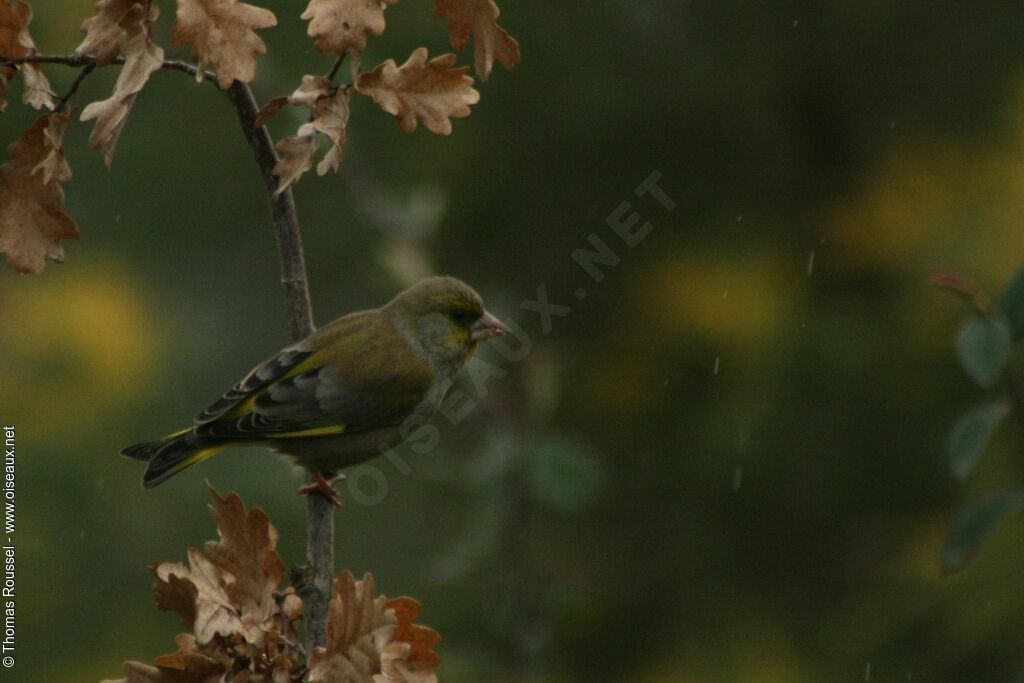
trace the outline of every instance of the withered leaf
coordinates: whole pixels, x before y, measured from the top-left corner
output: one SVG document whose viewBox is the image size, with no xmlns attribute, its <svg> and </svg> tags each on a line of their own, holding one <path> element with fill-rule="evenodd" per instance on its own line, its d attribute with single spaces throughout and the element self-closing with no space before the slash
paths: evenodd
<svg viewBox="0 0 1024 683">
<path fill-rule="evenodd" d="M 321 176 L 332 170 L 337 171 L 340 165 L 346 138 L 351 92 L 350 88 L 332 88 L 330 80 L 322 76 L 305 75 L 300 86 L 290 96 L 274 98 L 262 107 L 254 123 L 258 127 L 267 124 L 287 104 L 305 107 L 311 110 L 311 120 L 300 127 L 296 135 L 280 140 L 276 146 L 280 159 L 273 171 L 279 178 L 278 195 L 310 169 L 318 148 L 316 133 L 321 133 L 330 141 L 331 147 L 317 165 L 317 173 Z"/>
<path fill-rule="evenodd" d="M 331 144 L 330 148 L 316 167 L 318 176 L 322 176 L 331 171 L 337 171 L 340 167 L 345 144 L 347 140 L 347 128 L 350 111 L 351 89 L 340 89 L 331 97 L 325 97 L 318 100 L 314 105 L 314 118 L 312 123 L 316 130 L 328 138 Z"/>
<path fill-rule="evenodd" d="M 369 72 L 361 74 L 357 81 L 357 91 L 371 97 L 385 111 L 396 116 L 402 128 L 407 132 L 415 131 L 419 119 L 432 132 L 447 135 L 452 131 L 451 117 L 459 118 L 470 115 L 470 105 L 479 101 L 479 92 L 472 87 L 473 79 L 467 75 L 468 67 L 453 68 L 455 54 L 446 54 L 427 61 L 427 49 L 422 47 L 415 50 L 407 61 L 399 68 L 393 60 L 388 60 Z"/>
<path fill-rule="evenodd" d="M 327 96 L 331 87 L 331 83 L 329 79 L 323 76 L 313 75 L 305 75 L 299 88 L 294 91 L 287 99 L 292 104 L 303 106 L 311 107 L 319 100 Z"/>
<path fill-rule="evenodd" d="M 208 486 L 213 500 L 209 508 L 218 529 L 220 540 L 207 542 L 204 546 L 205 553 L 218 568 L 229 573 L 231 577 L 226 586 L 227 594 L 235 604 L 244 606 L 249 603 L 264 611 L 274 604 L 273 590 L 283 581 L 285 571 L 283 563 L 276 550 L 278 533 L 263 510 L 259 508 L 246 509 L 240 497 L 233 492 L 222 498 L 213 487 Z"/>
<path fill-rule="evenodd" d="M 317 148 L 316 131 L 312 123 L 306 123 L 299 128 L 296 136 L 284 137 L 274 145 L 280 157 L 272 172 L 279 178 L 278 188 L 274 191 L 274 197 L 282 193 L 312 167 Z"/>
<path fill-rule="evenodd" d="M 411 646 L 407 661 L 415 670 L 423 670 L 435 668 L 441 659 L 433 649 L 442 639 L 440 634 L 432 628 L 413 623 L 422 611 L 422 604 L 410 597 L 403 596 L 389 600 L 386 604 L 387 608 L 393 610 L 398 622 L 398 626 L 394 635 L 395 640 L 408 642 Z"/>
<path fill-rule="evenodd" d="M 105 681 L 101 683 L 220 683 L 227 669 L 223 663 L 199 650 L 195 638 L 188 634 L 181 634 L 176 637 L 178 648 L 176 652 L 158 657 L 152 666 L 136 661 L 125 662 L 123 666 L 126 678 Z"/>
<path fill-rule="evenodd" d="M 481 81 L 489 81 L 495 58 L 508 69 L 512 69 L 519 63 L 521 56 L 518 42 L 496 23 L 501 11 L 493 0 L 436 0 L 435 4 L 438 15 L 449 20 L 449 39 L 454 49 L 462 49 L 468 42 L 471 32 L 474 40 L 475 70 Z"/>
<path fill-rule="evenodd" d="M 4 0 L 0 4 L 0 55 L 12 58 L 21 58 L 37 54 L 37 50 L 28 30 L 33 15 L 31 7 L 22 0 L 13 5 Z M 23 102 L 37 109 L 54 109 L 53 90 L 38 64 L 22 64 L 19 68 L 24 77 Z M 5 92 L 10 73 L 0 78 L 3 82 L 2 90 Z M 0 112 L 3 108 L 3 93 L 0 93 Z"/>
<path fill-rule="evenodd" d="M 158 607 L 179 613 L 188 632 L 177 636 L 177 651 L 156 658 L 151 665 L 130 661 L 124 664 L 125 677 L 109 683 L 295 683 L 301 680 L 306 668 L 303 663 L 305 652 L 297 642 L 293 623 L 303 617 L 301 600 L 292 587 L 280 593 L 276 589 L 283 577 L 284 567 L 275 549 L 279 535 L 263 511 L 257 508 L 247 509 L 235 493 L 223 497 L 210 486 L 211 500 L 210 511 L 217 525 L 220 540 L 207 542 L 202 549 L 189 548 L 187 564 L 166 562 L 153 568 L 156 574 L 154 589 Z"/>
<path fill-rule="evenodd" d="M 361 581 L 356 581 L 350 572 L 344 571 L 335 579 L 329 611 L 327 644 L 325 648 L 316 648 L 309 661 L 309 683 L 345 683 L 352 681 L 379 683 L 437 683 L 432 669 L 439 661 L 432 648 L 441 638 L 432 630 L 411 623 L 418 613 L 418 603 L 408 598 L 401 598 L 388 602 L 385 597 L 374 595 L 374 578 L 367 573 Z"/>
<path fill-rule="evenodd" d="M 142 0 L 100 0 L 96 6 L 97 14 L 82 23 L 81 29 L 86 35 L 83 41 L 76 49 L 76 53 L 94 55 L 97 66 L 105 66 L 119 56 L 122 45 L 127 37 L 125 28 L 121 24 L 121 20 L 131 11 L 138 7 L 150 4 Z M 159 10 L 157 6 L 152 5 L 153 13 L 150 19 L 150 24 L 154 21 Z"/>
<path fill-rule="evenodd" d="M 32 170 L 32 174 L 42 171 L 44 183 L 48 183 L 53 179 L 63 182 L 71 180 L 71 173 L 62 144 L 63 138 L 69 122 L 74 114 L 74 110 L 67 110 L 63 112 L 56 112 L 47 116 L 47 124 L 43 131 L 46 154 Z"/>
<path fill-rule="evenodd" d="M 395 5 L 399 0 L 311 0 L 300 18 L 310 21 L 307 31 L 308 35 L 313 38 L 316 49 L 325 54 L 343 55 L 349 50 L 361 52 L 366 48 L 367 32 L 377 36 L 384 34 L 385 26 L 384 11 L 387 6 Z"/>
<path fill-rule="evenodd" d="M 257 508 L 246 509 L 236 493 L 223 497 L 210 487 L 212 502 L 210 508 L 220 535 L 220 541 L 208 542 L 202 551 L 193 548 L 188 551 L 188 566 L 178 563 L 162 563 L 155 568 L 157 580 L 154 590 L 159 608 L 176 611 L 193 631 L 200 646 L 209 643 L 218 635 L 227 637 L 238 636 L 253 645 L 261 646 L 278 610 L 273 594 L 276 587 L 283 579 L 284 566 L 275 549 L 278 535 L 265 513 Z"/>
<path fill-rule="evenodd" d="M 112 94 L 108 99 L 91 103 L 82 111 L 81 121 L 96 119 L 96 123 L 90 136 L 90 147 L 103 150 L 106 166 L 110 167 L 116 145 L 136 97 L 146 84 L 151 74 L 162 67 L 164 50 L 150 41 L 148 28 L 152 15 L 147 15 L 144 7 L 136 6 L 127 11 L 118 23 L 125 32 L 121 37 L 120 52 L 125 58 L 125 63 L 121 69 Z"/>
<path fill-rule="evenodd" d="M 4 65 L 6 66 L 0 66 L 0 114 L 6 110 L 6 94 L 10 82 L 17 70 L 13 67 Z"/>
<path fill-rule="evenodd" d="M 331 87 L 331 82 L 325 76 L 305 75 L 300 86 L 290 95 L 286 97 L 277 97 L 270 100 L 261 108 L 257 115 L 254 125 L 258 128 L 265 125 L 277 115 L 283 107 L 289 104 L 300 106 L 312 107 L 317 100 L 328 95 Z"/>
<path fill-rule="evenodd" d="M 23 273 L 39 273 L 43 271 L 46 258 L 62 263 L 64 257 L 61 240 L 79 238 L 79 231 L 74 222 L 64 211 L 64 193 L 57 180 L 70 178 L 70 170 L 63 161 L 63 152 L 54 152 L 54 145 L 59 149 L 61 128 L 66 125 L 66 114 L 51 114 L 39 117 L 8 149 L 11 159 L 0 167 L 0 248 L 12 268 Z M 46 133 L 52 125 L 55 130 Z"/>
<path fill-rule="evenodd" d="M 191 44 L 193 57 L 198 61 L 199 73 L 197 79 L 201 80 L 207 63 L 212 65 L 221 88 L 227 89 L 235 79 L 247 84 L 255 77 L 256 56 L 266 53 L 266 45 L 254 30 L 275 26 L 277 22 L 275 15 L 269 10 L 233 0 L 177 0 L 177 19 L 172 30 L 172 42 L 176 45 Z"/>
<path fill-rule="evenodd" d="M 165 611 L 175 612 L 181 617 L 184 628 L 193 630 L 196 620 L 196 606 L 198 595 L 198 590 L 193 582 L 186 578 L 180 578 L 188 575 L 188 568 L 179 563 L 162 563 L 151 568 L 157 578 L 153 586 L 155 600 L 158 608 Z"/>
<path fill-rule="evenodd" d="M 274 97 L 260 108 L 254 121 L 254 128 L 259 128 L 264 126 L 272 120 L 289 102 L 289 97 Z"/>
</svg>

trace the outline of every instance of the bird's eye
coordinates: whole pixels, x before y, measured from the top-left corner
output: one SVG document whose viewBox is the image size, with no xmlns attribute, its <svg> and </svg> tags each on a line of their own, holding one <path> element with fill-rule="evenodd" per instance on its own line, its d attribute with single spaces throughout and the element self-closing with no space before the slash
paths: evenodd
<svg viewBox="0 0 1024 683">
<path fill-rule="evenodd" d="M 467 324 L 472 320 L 472 315 L 468 312 L 464 310 L 456 310 L 451 313 L 452 319 L 457 323 L 461 325 Z"/>
</svg>

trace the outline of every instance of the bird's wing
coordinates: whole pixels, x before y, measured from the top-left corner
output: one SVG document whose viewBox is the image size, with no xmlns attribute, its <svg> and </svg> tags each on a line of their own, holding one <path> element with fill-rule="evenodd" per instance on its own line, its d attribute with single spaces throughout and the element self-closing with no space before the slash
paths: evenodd
<svg viewBox="0 0 1024 683">
<path fill-rule="evenodd" d="M 314 350 L 306 346 L 304 341 L 287 347 L 255 367 L 241 380 L 196 416 L 194 422 L 198 426 L 210 423 L 222 418 L 258 391 L 266 388 L 269 384 L 286 376 L 291 372 L 301 371 L 300 365 L 314 354 Z"/>
<path fill-rule="evenodd" d="M 376 310 L 347 316 L 321 329 L 300 347 L 290 347 L 278 355 L 294 354 L 277 362 L 273 358 L 257 368 L 221 400 L 232 404 L 221 408 L 218 416 L 195 427 L 198 434 L 233 439 L 308 437 L 352 432 L 398 424 L 413 411 L 433 384 L 433 371 L 412 349 L 384 315 Z"/>
</svg>

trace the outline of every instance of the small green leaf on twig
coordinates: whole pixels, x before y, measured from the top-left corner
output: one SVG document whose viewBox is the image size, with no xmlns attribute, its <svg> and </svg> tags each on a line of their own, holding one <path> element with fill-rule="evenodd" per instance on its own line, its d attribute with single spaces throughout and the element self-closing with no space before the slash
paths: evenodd
<svg viewBox="0 0 1024 683">
<path fill-rule="evenodd" d="M 941 560 L 943 571 L 950 573 L 958 570 L 968 563 L 982 543 L 1006 516 L 1024 508 L 1024 491 L 1017 491 L 978 503 L 967 509 L 955 523 L 942 552 Z"/>
<path fill-rule="evenodd" d="M 978 315 L 966 323 L 959 331 L 956 340 L 956 351 L 958 359 L 968 376 L 982 387 L 990 387 L 999 377 L 1008 359 L 1011 348 L 1010 329 L 1001 317 Z"/>
<path fill-rule="evenodd" d="M 982 453 L 1001 422 L 1010 413 L 1010 405 L 1005 399 L 984 404 L 960 416 L 954 423 L 949 435 L 947 444 L 950 468 L 956 477 L 962 479 L 967 476 Z"/>
</svg>

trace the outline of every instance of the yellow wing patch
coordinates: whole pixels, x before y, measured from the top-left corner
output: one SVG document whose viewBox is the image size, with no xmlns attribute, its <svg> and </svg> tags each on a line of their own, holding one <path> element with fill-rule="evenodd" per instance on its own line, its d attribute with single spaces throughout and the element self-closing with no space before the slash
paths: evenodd
<svg viewBox="0 0 1024 683">
<path fill-rule="evenodd" d="M 278 433 L 270 433 L 265 436 L 271 438 L 296 438 L 335 435 L 342 434 L 345 430 L 345 425 L 333 425 L 290 432 Z"/>
</svg>

